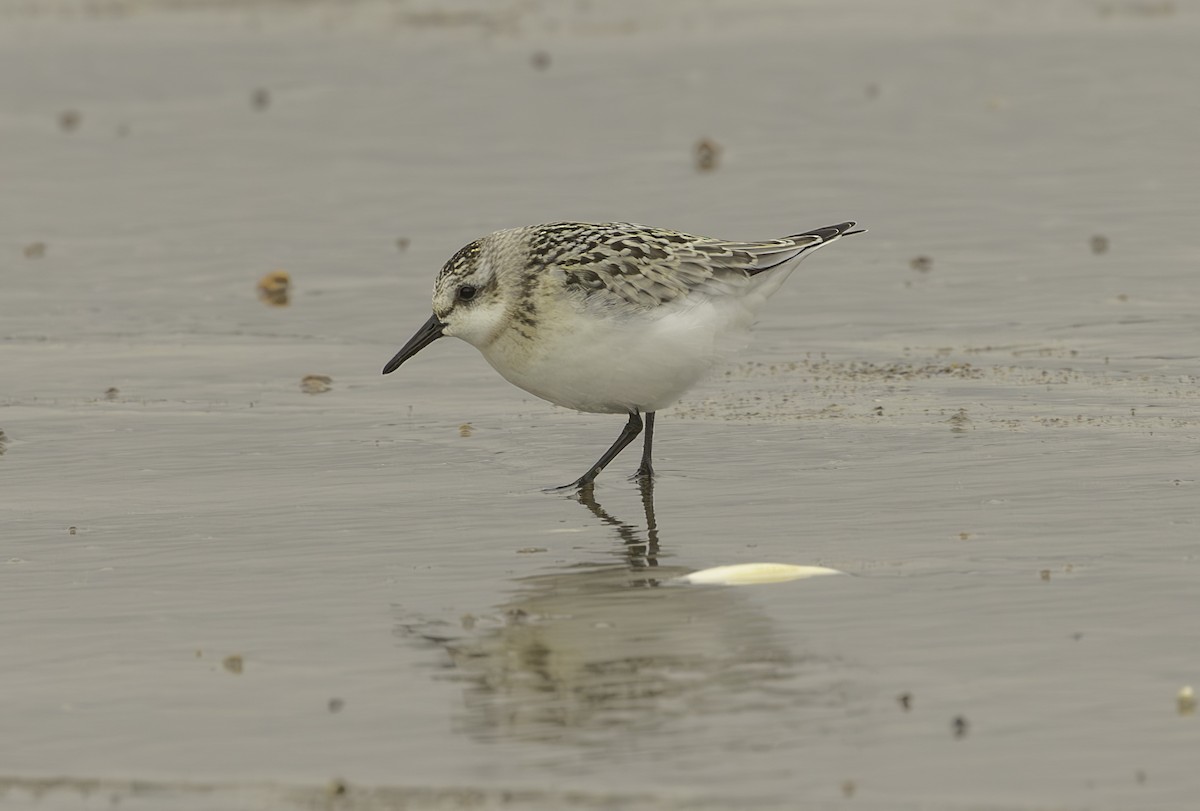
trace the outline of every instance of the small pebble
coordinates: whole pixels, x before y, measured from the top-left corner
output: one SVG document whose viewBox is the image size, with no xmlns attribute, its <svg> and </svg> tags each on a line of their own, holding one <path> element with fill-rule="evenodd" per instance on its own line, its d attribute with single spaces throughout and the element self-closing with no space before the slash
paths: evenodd
<svg viewBox="0 0 1200 811">
<path fill-rule="evenodd" d="M 464 438 L 469 437 L 474 433 L 474 429 L 471 423 L 464 423 L 459 426 L 459 435 Z"/>
<path fill-rule="evenodd" d="M 1046 581 L 1051 581 L 1051 570 L 1047 569 L 1044 569 L 1039 572 L 1041 580 Z"/>
<path fill-rule="evenodd" d="M 78 129 L 81 124 L 82 118 L 81 114 L 75 110 L 66 110 L 59 114 L 58 121 L 60 129 L 65 132 L 72 132 Z"/>
<path fill-rule="evenodd" d="M 302 378 L 300 385 L 301 391 L 308 394 L 317 394 L 327 392 L 331 390 L 333 380 L 330 376 L 310 374 Z"/>
<path fill-rule="evenodd" d="M 77 534 L 77 527 L 75 526 L 70 526 L 68 529 L 68 534 L 73 536 Z"/>
<path fill-rule="evenodd" d="M 116 387 L 110 387 L 104 391 L 104 396 L 106 400 L 115 400 L 120 394 L 120 390 Z"/>
<path fill-rule="evenodd" d="M 276 270 L 265 275 L 258 282 L 256 288 L 259 299 L 272 306 L 287 306 L 290 301 L 291 283 L 290 276 L 286 271 Z"/>
<path fill-rule="evenodd" d="M 707 172 L 712 171 L 717 167 L 722 149 L 720 145 L 708 138 L 703 138 L 694 145 L 694 161 L 697 171 Z"/>
<path fill-rule="evenodd" d="M 242 674 L 244 667 L 243 657 L 238 654 L 233 654 L 228 656 L 223 659 L 222 664 L 225 670 L 233 674 Z"/>
<path fill-rule="evenodd" d="M 926 255 L 920 255 L 910 259 L 910 268 L 918 272 L 927 273 L 933 269 L 933 262 L 932 258 Z"/>
<path fill-rule="evenodd" d="M 1192 715 L 1196 712 L 1197 702 L 1193 688 L 1189 685 L 1181 688 L 1177 695 L 1177 704 L 1179 715 Z"/>
</svg>

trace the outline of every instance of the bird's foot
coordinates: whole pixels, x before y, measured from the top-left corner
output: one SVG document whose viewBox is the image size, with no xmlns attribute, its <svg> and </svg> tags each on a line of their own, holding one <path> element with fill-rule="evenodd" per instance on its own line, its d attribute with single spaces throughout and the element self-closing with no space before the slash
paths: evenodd
<svg viewBox="0 0 1200 811">
<path fill-rule="evenodd" d="M 563 493 L 575 491 L 582 491 L 586 489 L 590 490 L 594 484 L 595 474 L 583 476 L 571 483 L 561 486 L 544 488 L 542 492 L 553 493 Z"/>
<path fill-rule="evenodd" d="M 629 481 L 646 481 L 655 479 L 655 474 L 651 465 L 647 462 L 643 462 L 639 467 L 636 472 L 629 477 Z"/>
</svg>

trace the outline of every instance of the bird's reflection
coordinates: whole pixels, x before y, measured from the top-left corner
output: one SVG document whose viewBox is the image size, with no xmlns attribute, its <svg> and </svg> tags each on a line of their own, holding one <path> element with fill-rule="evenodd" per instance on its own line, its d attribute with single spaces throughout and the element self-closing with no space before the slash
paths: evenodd
<svg viewBox="0 0 1200 811">
<path fill-rule="evenodd" d="M 676 585 L 670 582 L 690 569 L 659 564 L 660 536 L 655 514 L 652 482 L 639 485 L 645 524 L 622 522 L 600 504 L 590 487 L 572 496 L 610 529 L 619 541 L 623 563 L 573 568 L 517 579 L 514 598 L 484 615 L 467 617 L 458 629 L 443 621 L 400 620 L 400 635 L 435 644 L 449 656 L 443 677 L 462 682 L 466 710 L 460 717 L 460 729 L 476 738 L 591 744 L 607 739 L 618 748 L 627 732 L 667 727 L 713 714 L 747 711 L 759 726 L 782 710 L 809 707 L 825 713 L 844 699 L 827 660 L 799 653 L 781 640 L 773 622 L 744 590 Z"/>
<path fill-rule="evenodd" d="M 614 529 L 624 546 L 625 555 L 631 567 L 636 569 L 657 567 L 659 550 L 658 530 L 654 506 L 654 486 L 652 478 L 640 478 L 638 483 L 644 515 L 644 530 L 636 526 L 617 519 L 601 506 L 595 498 L 593 485 L 589 484 L 578 490 L 574 497 L 597 518 Z"/>
</svg>

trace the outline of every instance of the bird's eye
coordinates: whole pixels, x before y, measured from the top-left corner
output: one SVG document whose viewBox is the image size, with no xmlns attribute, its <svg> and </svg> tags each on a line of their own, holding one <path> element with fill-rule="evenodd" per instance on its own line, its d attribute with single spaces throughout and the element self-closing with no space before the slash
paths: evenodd
<svg viewBox="0 0 1200 811">
<path fill-rule="evenodd" d="M 459 287 L 458 292 L 458 299 L 462 301 L 470 301 L 477 295 L 477 287 L 467 284 Z"/>
</svg>

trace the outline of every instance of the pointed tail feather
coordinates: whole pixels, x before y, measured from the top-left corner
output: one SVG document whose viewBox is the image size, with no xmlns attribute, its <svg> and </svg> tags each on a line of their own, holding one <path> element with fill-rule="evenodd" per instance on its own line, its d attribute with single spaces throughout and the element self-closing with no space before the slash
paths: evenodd
<svg viewBox="0 0 1200 811">
<path fill-rule="evenodd" d="M 763 272 L 771 270 L 793 261 L 805 253 L 827 245 L 845 235 L 860 233 L 864 233 L 866 229 L 850 231 L 856 224 L 853 220 L 835 225 L 823 227 L 787 237 L 788 240 L 793 240 L 798 243 L 795 250 L 774 252 L 779 259 L 769 264 L 753 268 L 748 275 L 755 276 Z"/>
</svg>

